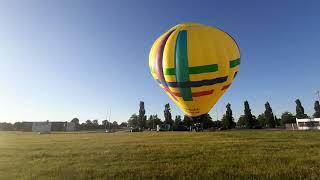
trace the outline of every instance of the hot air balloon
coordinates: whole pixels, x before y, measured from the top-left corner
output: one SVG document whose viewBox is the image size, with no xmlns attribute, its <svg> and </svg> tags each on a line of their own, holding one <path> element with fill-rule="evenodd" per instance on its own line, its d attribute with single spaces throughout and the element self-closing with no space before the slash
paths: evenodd
<svg viewBox="0 0 320 180">
<path fill-rule="evenodd" d="M 185 114 L 191 117 L 196 117 L 208 113 L 230 86 L 239 70 L 240 60 L 240 53 L 238 45 L 232 37 L 227 33 L 219 29 L 205 25 L 192 23 L 178 24 L 159 37 L 154 43 L 151 48 L 149 56 L 149 66 L 153 77 L 164 91 Z"/>
</svg>

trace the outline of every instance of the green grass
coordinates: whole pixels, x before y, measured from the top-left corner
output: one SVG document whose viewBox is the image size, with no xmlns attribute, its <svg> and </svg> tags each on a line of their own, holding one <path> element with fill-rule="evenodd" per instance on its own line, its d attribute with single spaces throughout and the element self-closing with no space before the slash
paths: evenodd
<svg viewBox="0 0 320 180">
<path fill-rule="evenodd" d="M 201 133 L 181 132 L 164 132 L 122 133 L 105 134 L 101 133 L 78 133 L 71 134 L 65 133 L 37 135 L 33 133 L 11 132 L 0 132 L 0 179 L 125 179 L 149 179 L 153 178 L 188 179 L 218 179 L 225 178 L 241 179 L 245 178 L 266 179 L 318 179 L 320 175 L 320 132 L 312 131 L 251 131 L 230 131 Z"/>
</svg>

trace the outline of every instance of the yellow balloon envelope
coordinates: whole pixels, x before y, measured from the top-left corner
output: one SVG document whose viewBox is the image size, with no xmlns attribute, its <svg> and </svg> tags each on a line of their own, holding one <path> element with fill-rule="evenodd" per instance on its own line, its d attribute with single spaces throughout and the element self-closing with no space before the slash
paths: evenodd
<svg viewBox="0 0 320 180">
<path fill-rule="evenodd" d="M 181 110 L 189 116 L 194 117 L 208 113 L 231 84 L 236 75 L 239 70 L 240 60 L 240 51 L 234 39 L 228 34 L 220 29 L 200 24 L 195 24 L 180 24 L 172 28 L 157 39 L 152 46 L 149 56 L 149 65 L 153 78 L 158 82 L 160 86 Z"/>
</svg>

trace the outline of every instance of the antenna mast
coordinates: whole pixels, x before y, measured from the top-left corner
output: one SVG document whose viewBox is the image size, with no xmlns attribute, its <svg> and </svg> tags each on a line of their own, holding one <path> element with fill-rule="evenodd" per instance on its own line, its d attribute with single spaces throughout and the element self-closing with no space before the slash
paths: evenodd
<svg viewBox="0 0 320 180">
<path fill-rule="evenodd" d="M 107 111 L 105 123 L 105 133 L 107 129 L 108 116 L 110 116 L 108 114 L 109 112 L 107 108 Z"/>
<path fill-rule="evenodd" d="M 110 120 L 109 125 L 109 130 L 110 132 L 111 120 L 111 109 L 110 107 L 109 114 L 109 122 Z"/>
</svg>

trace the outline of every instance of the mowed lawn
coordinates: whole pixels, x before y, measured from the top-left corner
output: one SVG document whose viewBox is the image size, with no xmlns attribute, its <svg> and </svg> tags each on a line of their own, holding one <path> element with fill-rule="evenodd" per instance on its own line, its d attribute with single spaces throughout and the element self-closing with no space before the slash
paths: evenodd
<svg viewBox="0 0 320 180">
<path fill-rule="evenodd" d="M 117 178 L 122 179 L 148 179 L 153 178 L 190 179 L 201 178 L 199 179 L 231 178 L 244 179 L 242 178 L 292 179 L 303 178 L 320 179 L 320 132 L 314 131 L 293 131 L 239 130 L 237 131 L 205 132 L 201 133 L 189 132 L 154 132 L 132 133 L 115 133 L 111 134 L 97 133 L 60 133 L 39 135 L 34 133 L 12 132 L 0 132 L 0 179 L 112 179 Z"/>
</svg>

